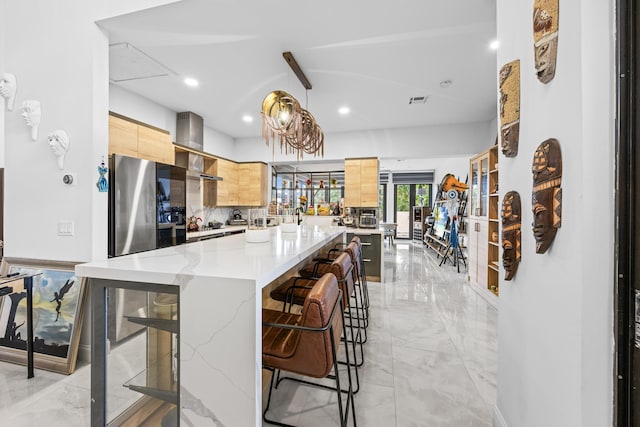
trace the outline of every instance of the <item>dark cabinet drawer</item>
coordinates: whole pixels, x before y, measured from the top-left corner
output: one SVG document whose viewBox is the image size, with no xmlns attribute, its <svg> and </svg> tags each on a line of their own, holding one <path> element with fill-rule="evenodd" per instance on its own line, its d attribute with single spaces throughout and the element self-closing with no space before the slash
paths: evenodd
<svg viewBox="0 0 640 427">
<path fill-rule="evenodd" d="M 358 234 L 347 232 L 347 241 L 350 241 L 355 234 L 360 238 L 362 245 L 362 253 L 368 280 L 380 281 L 382 266 L 382 259 L 381 255 L 382 243 L 382 235 L 374 233 L 368 234 Z"/>
</svg>

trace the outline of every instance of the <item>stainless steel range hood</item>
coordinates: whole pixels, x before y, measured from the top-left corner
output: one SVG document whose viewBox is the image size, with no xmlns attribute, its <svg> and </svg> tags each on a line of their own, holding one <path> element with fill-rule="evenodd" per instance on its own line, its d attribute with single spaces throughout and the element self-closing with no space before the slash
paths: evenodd
<svg viewBox="0 0 640 427">
<path fill-rule="evenodd" d="M 203 118 L 192 112 L 181 112 L 177 114 L 176 131 L 176 145 L 184 147 L 186 151 L 179 156 L 176 156 L 176 165 L 187 168 L 187 178 L 192 179 L 204 179 L 208 180 L 221 181 L 222 177 L 215 176 L 204 173 L 204 162 L 203 155 L 197 152 L 203 152 L 203 137 L 204 131 Z"/>
<path fill-rule="evenodd" d="M 202 172 L 198 172 L 193 170 L 187 170 L 187 171 L 186 175 L 187 179 L 198 179 L 198 180 L 202 179 L 214 181 L 222 181 L 223 179 L 222 177 L 206 174 Z"/>
</svg>

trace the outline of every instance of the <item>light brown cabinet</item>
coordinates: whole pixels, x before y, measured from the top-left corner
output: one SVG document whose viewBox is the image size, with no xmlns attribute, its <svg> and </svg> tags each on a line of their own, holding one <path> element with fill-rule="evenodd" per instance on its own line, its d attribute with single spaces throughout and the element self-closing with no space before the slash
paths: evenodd
<svg viewBox="0 0 640 427">
<path fill-rule="evenodd" d="M 359 159 L 345 159 L 345 193 L 344 198 L 346 207 L 378 207 L 379 169 L 379 162 L 377 158 L 361 158 Z"/>
<path fill-rule="evenodd" d="M 133 157 L 138 157 L 138 124 L 109 114 L 109 154 L 113 153 Z"/>
<path fill-rule="evenodd" d="M 174 154 L 175 153 L 170 134 L 166 133 L 140 125 L 138 127 L 138 156 L 142 158 L 168 164 L 174 164 L 175 159 Z"/>
<path fill-rule="evenodd" d="M 216 206 L 239 206 L 239 194 L 238 190 L 239 186 L 238 173 L 238 164 L 232 161 L 221 159 L 216 159 L 214 166 L 214 175 L 222 177 L 224 180 L 215 182 L 216 190 Z"/>
<path fill-rule="evenodd" d="M 174 149 L 169 132 L 154 128 L 137 122 L 122 116 L 111 113 L 109 115 L 109 155 L 114 153 L 169 164 L 174 164 L 175 159 L 174 154 Z"/>
<path fill-rule="evenodd" d="M 267 164 L 258 162 L 256 163 L 240 163 L 238 166 L 238 184 L 239 188 L 238 203 L 241 206 L 266 206 L 267 202 L 266 185 L 267 187 Z"/>
<path fill-rule="evenodd" d="M 470 173 L 471 181 L 470 192 L 469 237 L 468 253 L 469 269 L 469 277 L 471 284 L 484 293 L 497 296 L 499 292 L 499 245 L 498 170 L 498 147 L 494 146 L 488 150 L 470 159 Z"/>
<path fill-rule="evenodd" d="M 237 163 L 224 159 L 219 158 L 213 161 L 213 165 L 212 174 L 223 178 L 223 180 L 212 183 L 216 188 L 215 193 L 215 206 L 266 206 L 267 202 L 266 186 L 267 184 L 267 165 L 261 162 L 241 163 Z"/>
</svg>

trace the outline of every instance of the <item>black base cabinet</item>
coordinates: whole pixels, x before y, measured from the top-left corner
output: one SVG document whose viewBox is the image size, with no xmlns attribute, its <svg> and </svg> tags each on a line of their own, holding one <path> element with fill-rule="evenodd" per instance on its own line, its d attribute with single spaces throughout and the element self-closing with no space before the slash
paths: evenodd
<svg viewBox="0 0 640 427">
<path fill-rule="evenodd" d="M 362 249 L 363 259 L 365 263 L 365 269 L 367 277 L 367 280 L 377 281 L 381 281 L 382 261 L 382 233 L 372 233 L 360 232 L 356 233 L 352 232 L 347 232 L 347 243 L 356 235 L 360 238 L 362 245 Z"/>
</svg>

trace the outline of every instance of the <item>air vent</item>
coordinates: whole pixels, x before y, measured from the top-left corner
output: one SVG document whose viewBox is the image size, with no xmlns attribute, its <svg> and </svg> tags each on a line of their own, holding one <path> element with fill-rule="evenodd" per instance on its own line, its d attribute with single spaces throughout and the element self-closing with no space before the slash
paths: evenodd
<svg viewBox="0 0 640 427">
<path fill-rule="evenodd" d="M 424 104 L 427 102 L 428 98 L 429 97 L 425 95 L 425 96 L 410 97 L 409 104 Z"/>
<path fill-rule="evenodd" d="M 133 80 L 174 75 L 178 74 L 157 61 L 139 49 L 128 43 L 125 42 L 109 45 L 109 77 L 111 82 L 115 83 Z"/>
</svg>

